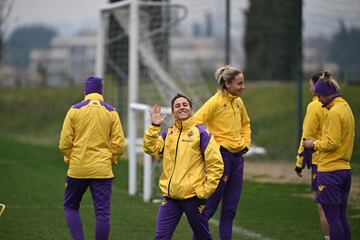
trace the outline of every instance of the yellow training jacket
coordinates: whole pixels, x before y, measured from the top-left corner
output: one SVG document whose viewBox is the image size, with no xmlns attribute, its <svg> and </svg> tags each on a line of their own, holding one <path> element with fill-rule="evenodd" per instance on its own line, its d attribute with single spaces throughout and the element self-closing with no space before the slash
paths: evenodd
<svg viewBox="0 0 360 240">
<path fill-rule="evenodd" d="M 159 183 L 160 188 L 164 196 L 176 199 L 187 199 L 196 196 L 201 199 L 207 199 L 215 190 L 223 173 L 223 163 L 219 148 L 214 139 L 202 126 L 197 127 L 192 117 L 184 121 L 175 121 L 172 127 L 168 128 L 167 132 L 163 132 L 160 136 L 160 127 L 151 125 L 144 134 L 143 145 L 145 153 L 155 157 L 163 153 L 163 171 L 160 178 Z"/>
<path fill-rule="evenodd" d="M 214 95 L 195 113 L 194 117 L 199 124 L 206 124 L 210 132 L 214 135 L 216 142 L 231 152 L 238 152 L 244 149 L 245 147 L 250 148 L 251 140 L 251 136 L 250 121 L 244 104 L 241 98 L 237 96 L 234 96 L 228 93 L 223 93 L 219 91 Z"/>
<path fill-rule="evenodd" d="M 350 165 L 350 161 L 353 149 L 355 134 L 355 123 L 353 114 L 349 105 L 343 98 L 337 97 L 326 106 L 329 110 L 324 123 L 321 139 L 315 142 L 315 149 L 320 151 L 318 166 L 318 172 L 324 172 L 348 169 L 351 169 Z"/>
<path fill-rule="evenodd" d="M 124 151 L 125 145 L 125 140 L 119 116 L 115 109 L 103 101 L 103 96 L 97 93 L 92 93 L 85 96 L 85 100 L 72 106 L 67 113 L 61 131 L 59 147 L 64 157 L 65 163 L 69 164 L 67 175 L 74 178 L 110 178 L 114 177 L 112 169 L 112 164 L 116 164 L 117 160 Z"/>
<path fill-rule="evenodd" d="M 298 150 L 299 155 L 304 149 L 302 145 L 303 143 L 303 139 L 313 140 L 320 139 L 321 137 L 324 121 L 327 113 L 327 109 L 322 107 L 322 103 L 319 101 L 316 95 L 308 105 L 306 113 L 303 123 L 303 130 L 301 139 L 300 144 Z M 315 151 L 312 155 L 312 164 L 317 165 L 319 156 L 319 151 Z M 303 157 L 297 156 L 296 166 L 301 168 L 303 161 Z"/>
</svg>

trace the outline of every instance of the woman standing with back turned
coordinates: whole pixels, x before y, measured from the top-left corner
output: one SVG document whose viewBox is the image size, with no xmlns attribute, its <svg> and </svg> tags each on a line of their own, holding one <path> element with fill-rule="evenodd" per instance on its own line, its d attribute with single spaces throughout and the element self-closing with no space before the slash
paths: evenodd
<svg viewBox="0 0 360 240">
<path fill-rule="evenodd" d="M 322 206 L 329 225 L 330 235 L 330 240 L 351 240 L 351 234 L 350 227 L 346 215 L 346 211 L 351 184 L 351 170 L 350 161 L 353 149 L 355 133 L 355 123 L 353 114 L 349 105 L 339 94 L 339 87 L 337 83 L 331 76 L 329 72 L 325 71 L 324 72 L 315 86 L 315 92 L 323 106 L 329 110 L 324 123 L 322 134 L 320 139 L 314 139 L 304 140 L 303 147 L 310 149 L 318 150 L 320 153 L 318 164 L 318 169 L 317 182 L 318 186 L 316 199 Z"/>
<path fill-rule="evenodd" d="M 214 194 L 211 195 L 207 202 L 206 213 L 209 219 L 213 216 L 218 206 L 220 201 L 222 201 L 221 214 L 219 225 L 219 234 L 221 239 L 231 239 L 232 235 L 232 225 L 240 198 L 242 188 L 244 163 L 243 156 L 249 149 L 251 142 L 251 136 L 250 121 L 244 104 L 240 96 L 245 87 L 245 80 L 242 72 L 230 66 L 225 66 L 216 70 L 215 75 L 217 82 L 218 90 L 198 111 L 194 116 L 200 124 L 206 124 L 210 132 L 214 135 L 216 142 L 220 145 L 220 149 L 224 164 L 224 173 Z"/>
</svg>

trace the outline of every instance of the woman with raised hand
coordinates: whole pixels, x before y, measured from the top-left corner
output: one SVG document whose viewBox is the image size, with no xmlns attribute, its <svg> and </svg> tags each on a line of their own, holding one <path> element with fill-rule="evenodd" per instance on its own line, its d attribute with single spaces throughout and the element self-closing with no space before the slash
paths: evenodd
<svg viewBox="0 0 360 240">
<path fill-rule="evenodd" d="M 315 85 L 321 76 L 322 72 L 317 73 L 313 74 L 309 82 L 310 84 L 310 93 L 312 97 L 312 101 L 308 104 L 306 114 L 303 123 L 303 129 L 301 141 L 298 150 L 298 154 L 296 160 L 296 165 L 295 169 L 296 173 L 299 177 L 302 177 L 302 170 L 306 165 L 309 169 L 311 166 L 311 188 L 316 200 L 317 186 L 317 168 L 319 156 L 319 151 L 315 151 L 315 152 L 311 149 L 305 149 L 302 145 L 304 139 L 320 139 L 325 118 L 328 109 L 322 107 L 322 105 L 319 101 L 314 91 Z M 329 240 L 329 227 L 321 205 L 322 204 L 317 203 L 318 211 L 319 214 L 321 227 L 324 235 L 325 240 Z"/>
<path fill-rule="evenodd" d="M 152 125 L 145 132 L 143 141 L 144 151 L 154 157 L 161 155 L 163 156 L 163 171 L 160 177 L 159 184 L 163 197 L 158 212 L 156 228 L 155 239 L 171 239 L 177 225 L 184 212 L 196 238 L 201 239 L 211 239 L 207 218 L 205 212 L 207 199 L 215 190 L 223 172 L 223 164 L 218 146 L 215 141 L 213 136 L 202 126 L 197 126 L 192 116 L 192 103 L 189 98 L 178 93 L 171 101 L 172 113 L 175 119 L 172 126 L 162 133 L 160 127 L 164 121 L 166 116 L 160 113 L 160 107 L 156 105 L 152 107 L 150 112 L 152 121 Z"/>
<path fill-rule="evenodd" d="M 311 149 L 315 151 L 319 151 L 317 182 L 318 187 L 316 199 L 321 205 L 323 209 L 329 225 L 330 240 L 351 240 L 351 234 L 350 227 L 347 218 L 346 211 L 351 184 L 351 169 L 350 162 L 353 149 L 355 133 L 355 123 L 353 114 L 349 105 L 341 96 L 339 92 L 340 88 L 338 84 L 328 71 L 324 71 L 319 80 L 315 86 L 315 92 L 323 106 L 328 109 L 323 128 L 321 138 L 315 139 L 308 139 L 303 141 L 304 148 Z"/>
<path fill-rule="evenodd" d="M 218 87 L 218 91 L 196 112 L 194 116 L 199 124 L 206 124 L 211 134 L 213 134 L 217 143 L 220 145 L 220 149 L 224 163 L 224 172 L 222 178 L 216 191 L 208 200 L 206 212 L 209 219 L 213 216 L 221 200 L 222 203 L 219 225 L 219 234 L 221 239 L 231 239 L 232 235 L 232 226 L 239 202 L 242 189 L 244 164 L 243 154 L 247 152 L 250 147 L 251 141 L 251 136 L 250 121 L 243 100 L 239 97 L 245 88 L 245 81 L 244 74 L 240 71 L 230 66 L 225 66 L 216 70 L 215 77 Z"/>
</svg>

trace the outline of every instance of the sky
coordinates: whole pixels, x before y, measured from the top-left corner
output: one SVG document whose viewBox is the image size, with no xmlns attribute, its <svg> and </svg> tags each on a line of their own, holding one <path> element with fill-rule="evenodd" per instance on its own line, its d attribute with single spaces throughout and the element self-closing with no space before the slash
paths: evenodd
<svg viewBox="0 0 360 240">
<path fill-rule="evenodd" d="M 44 24 L 55 28 L 60 28 L 59 32 L 65 35 L 69 35 L 82 28 L 90 28 L 95 29 L 97 27 L 99 16 L 99 8 L 107 2 L 106 0 L 9 0 L 14 2 L 12 8 L 7 25 L 7 34 L 8 34 L 19 26 L 33 24 Z"/>
<path fill-rule="evenodd" d="M 22 25 L 37 24 L 45 24 L 58 30 L 61 35 L 71 35 L 82 29 L 92 29 L 96 30 L 98 28 L 99 14 L 100 7 L 105 5 L 108 1 L 106 0 L 8 0 L 13 2 L 13 7 L 7 23 L 5 35 L 8 36 L 13 30 Z M 324 33 L 325 34 L 331 34 L 339 25 L 339 19 L 344 19 L 347 26 L 351 26 L 356 25 L 360 28 L 360 0 L 303 0 L 304 26 L 304 35 Z M 220 11 L 224 11 L 225 0 L 170 0 L 171 2 L 184 4 L 188 7 L 189 17 L 194 21 L 204 19 L 204 12 L 206 11 L 214 13 L 215 17 Z M 234 34 L 244 29 L 244 15 L 240 14 L 248 7 L 248 0 L 231 0 L 233 25 L 232 30 Z M 216 24 L 223 29 L 224 20 L 217 19 Z"/>
</svg>

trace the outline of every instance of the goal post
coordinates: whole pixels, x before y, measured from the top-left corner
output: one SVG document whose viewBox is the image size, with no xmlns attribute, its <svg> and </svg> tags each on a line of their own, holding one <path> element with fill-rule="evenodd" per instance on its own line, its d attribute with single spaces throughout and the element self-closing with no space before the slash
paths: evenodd
<svg viewBox="0 0 360 240">
<path fill-rule="evenodd" d="M 133 196 L 139 193 L 138 189 L 140 185 L 137 159 L 139 154 L 137 142 L 140 132 L 144 132 L 145 125 L 150 123 L 148 114 L 150 105 L 157 104 L 165 106 L 169 104 L 170 99 L 178 93 L 190 96 L 195 106 L 200 106 L 204 99 L 209 97 L 207 85 L 202 78 L 178 74 L 188 72 L 187 66 L 191 64 L 193 73 L 197 65 L 189 63 L 185 66 L 182 62 L 184 58 L 178 59 L 174 58 L 174 52 L 170 53 L 173 47 L 170 43 L 178 38 L 176 26 L 187 17 L 188 11 L 186 7 L 180 4 L 171 3 L 170 0 L 124 0 L 113 3 L 104 4 L 100 9 L 96 67 L 96 74 L 104 78 L 104 93 L 108 102 L 116 107 L 122 120 L 123 126 L 127 136 L 127 151 L 129 162 L 129 170 L 128 193 Z M 144 156 L 144 178 L 143 187 L 144 201 L 149 201 L 152 195 L 149 178 L 151 178 L 152 171 L 148 156 Z"/>
<path fill-rule="evenodd" d="M 187 16 L 186 8 L 178 4 L 173 4 L 168 0 L 150 0 L 146 1 L 134 0 L 125 0 L 112 3 L 103 4 L 100 10 L 100 19 L 97 51 L 96 74 L 104 78 L 105 84 L 104 92 L 112 90 L 113 94 L 107 94 L 107 99 L 118 108 L 127 134 L 127 150 L 129 161 L 129 174 L 128 193 L 133 196 L 137 194 L 137 149 L 136 145 L 137 133 L 142 130 L 137 124 L 139 111 L 143 111 L 147 119 L 147 108 L 138 104 L 138 102 L 153 104 L 156 98 L 158 104 L 163 104 L 182 89 L 168 72 L 169 58 L 169 30 Z M 139 95 L 139 86 L 151 83 L 153 87 L 145 94 Z M 148 201 L 150 194 L 147 187 L 143 196 Z M 148 168 L 147 159 L 145 167 Z M 147 181 L 144 185 L 150 184 Z"/>
<path fill-rule="evenodd" d="M 137 162 L 137 154 L 142 152 L 143 156 L 143 200 L 148 203 L 152 197 L 152 185 L 153 181 L 152 168 L 152 157 L 149 155 L 143 152 L 142 143 L 142 136 L 137 136 L 135 130 L 134 132 L 135 134 L 128 138 L 128 145 L 135 146 L 135 154 L 129 155 L 129 164 L 131 163 L 136 166 Z M 131 112 L 135 115 L 139 112 L 143 112 L 143 128 L 145 132 L 151 123 L 151 117 L 150 112 L 151 106 L 143 104 L 137 103 L 131 103 L 129 108 Z M 132 182 L 129 181 L 129 189 L 136 189 L 136 171 L 132 172 L 129 172 L 129 180 L 132 179 Z M 171 108 L 167 107 L 161 107 L 161 112 L 164 114 L 171 114 Z M 130 183 L 133 184 L 135 185 L 130 185 Z"/>
</svg>

